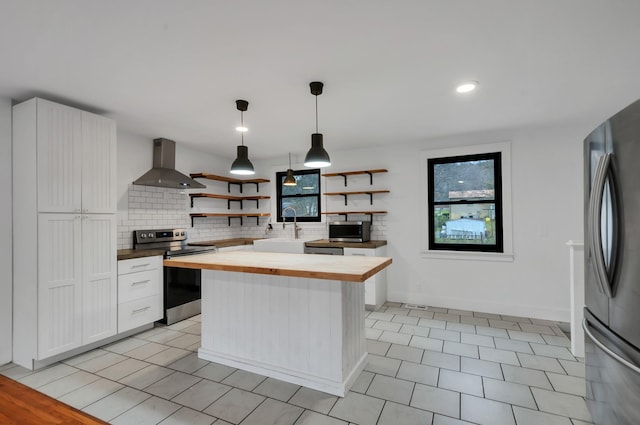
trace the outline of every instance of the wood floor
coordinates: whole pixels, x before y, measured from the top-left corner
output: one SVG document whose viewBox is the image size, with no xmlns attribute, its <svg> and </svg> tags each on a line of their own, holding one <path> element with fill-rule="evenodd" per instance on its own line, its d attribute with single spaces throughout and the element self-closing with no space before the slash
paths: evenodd
<svg viewBox="0 0 640 425">
<path fill-rule="evenodd" d="M 107 423 L 52 398 L 4 376 L 0 375 L 0 425 L 53 425 L 57 424 L 84 425 L 103 425 Z"/>
</svg>

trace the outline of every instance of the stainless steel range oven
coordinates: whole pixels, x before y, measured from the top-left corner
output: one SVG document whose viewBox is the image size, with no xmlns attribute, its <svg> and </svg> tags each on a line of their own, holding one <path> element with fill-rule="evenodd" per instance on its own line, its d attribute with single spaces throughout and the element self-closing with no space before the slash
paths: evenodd
<svg viewBox="0 0 640 425">
<path fill-rule="evenodd" d="M 169 267 L 164 267 L 164 314 L 163 323 L 171 324 L 201 313 L 201 270 L 193 269 Z M 160 249 L 164 251 L 164 258 L 174 258 L 178 256 L 216 252 L 217 248 L 213 246 L 193 246 L 188 244 L 185 229 L 160 229 L 158 230 L 140 230 L 134 231 L 134 249 Z"/>
</svg>

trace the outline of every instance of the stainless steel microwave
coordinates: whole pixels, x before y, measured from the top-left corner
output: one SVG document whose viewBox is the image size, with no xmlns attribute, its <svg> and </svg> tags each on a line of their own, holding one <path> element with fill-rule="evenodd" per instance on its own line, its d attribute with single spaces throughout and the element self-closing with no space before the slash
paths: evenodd
<svg viewBox="0 0 640 425">
<path fill-rule="evenodd" d="M 368 242 L 370 239 L 371 227 L 371 223 L 367 221 L 338 221 L 329 223 L 329 241 L 334 242 Z"/>
</svg>

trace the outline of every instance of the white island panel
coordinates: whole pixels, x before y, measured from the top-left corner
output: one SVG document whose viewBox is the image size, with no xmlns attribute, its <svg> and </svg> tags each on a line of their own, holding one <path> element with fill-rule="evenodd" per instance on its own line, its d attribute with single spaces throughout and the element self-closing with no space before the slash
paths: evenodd
<svg viewBox="0 0 640 425">
<path fill-rule="evenodd" d="M 364 330 L 364 284 L 332 280 L 208 270 L 202 270 L 202 344 L 198 357 L 205 359 L 337 395 L 344 396 L 366 364 L 366 352 Z"/>
</svg>

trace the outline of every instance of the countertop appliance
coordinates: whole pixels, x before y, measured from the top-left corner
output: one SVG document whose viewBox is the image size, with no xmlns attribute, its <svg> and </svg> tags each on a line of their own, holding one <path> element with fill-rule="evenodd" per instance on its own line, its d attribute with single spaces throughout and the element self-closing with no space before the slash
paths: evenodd
<svg viewBox="0 0 640 425">
<path fill-rule="evenodd" d="M 598 126 L 586 139 L 584 147 L 585 175 L 585 316 L 583 323 L 585 334 L 586 392 L 588 405 L 595 425 L 640 425 L 640 132 L 640 99 Z"/>
<path fill-rule="evenodd" d="M 164 314 L 163 323 L 170 324 L 201 313 L 201 270 L 184 268 L 164 267 Z M 185 229 L 159 229 L 155 230 L 137 230 L 133 232 L 133 249 L 159 249 L 164 250 L 164 258 L 171 258 L 179 256 L 217 252 L 217 246 L 207 246 L 189 245 L 187 241 L 187 233 Z"/>
<path fill-rule="evenodd" d="M 370 240 L 371 226 L 371 222 L 365 221 L 337 221 L 329 223 L 329 241 L 334 242 L 367 242 Z"/>
</svg>

